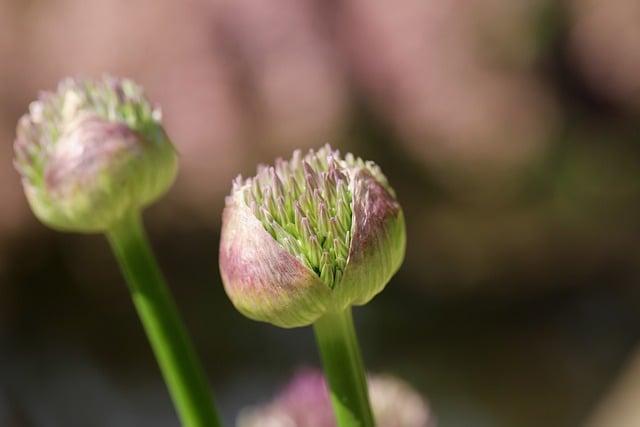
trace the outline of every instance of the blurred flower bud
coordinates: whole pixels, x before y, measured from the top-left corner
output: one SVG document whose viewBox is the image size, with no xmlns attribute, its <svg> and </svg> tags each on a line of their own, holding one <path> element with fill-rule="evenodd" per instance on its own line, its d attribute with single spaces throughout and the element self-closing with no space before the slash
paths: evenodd
<svg viewBox="0 0 640 427">
<path fill-rule="evenodd" d="M 298 374 L 272 402 L 262 406 L 246 408 L 240 412 L 236 425 L 240 427 L 335 427 L 336 423 L 330 402 L 329 393 L 322 373 L 314 370 L 304 370 Z M 399 379 L 388 375 L 371 375 L 368 381 L 371 402 L 377 427 L 435 427 L 435 420 L 426 402 L 410 385 Z"/>
<path fill-rule="evenodd" d="M 67 79 L 60 83 L 56 92 L 46 92 L 30 105 L 29 112 L 19 120 L 15 145 L 15 166 L 21 175 L 24 189 L 33 211 L 42 222 L 56 229 L 85 232 L 103 232 L 130 211 L 140 209 L 155 200 L 171 186 L 177 171 L 177 155 L 160 123 L 160 111 L 152 106 L 144 97 L 142 88 L 131 81 L 106 77 L 98 81 L 82 81 Z"/>
<path fill-rule="evenodd" d="M 298 150 L 289 161 L 277 160 L 274 167 L 259 166 L 256 177 L 235 180 L 231 195 L 227 197 L 224 211 L 220 249 L 220 269 L 226 292 L 238 310 L 252 319 L 269 322 L 282 327 L 295 327 L 311 324 L 328 310 L 342 310 L 353 304 L 365 304 L 384 288 L 403 260 L 406 240 L 403 214 L 392 190 L 377 165 L 347 154 L 344 159 L 327 145 L 316 152 L 310 151 L 304 158 Z"/>
</svg>

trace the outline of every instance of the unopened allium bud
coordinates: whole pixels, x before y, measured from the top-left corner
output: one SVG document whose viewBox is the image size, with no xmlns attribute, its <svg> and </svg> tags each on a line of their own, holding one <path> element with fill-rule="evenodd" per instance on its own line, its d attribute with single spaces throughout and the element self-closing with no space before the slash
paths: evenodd
<svg viewBox="0 0 640 427">
<path fill-rule="evenodd" d="M 141 87 L 131 81 L 106 77 L 98 81 L 62 80 L 55 92 L 46 92 L 30 105 L 29 110 L 18 123 L 15 145 L 15 165 L 21 175 L 24 189 L 33 211 L 41 221 L 56 229 L 86 232 L 103 232 L 130 211 L 139 209 L 152 202 L 170 187 L 178 170 L 176 153 L 160 123 L 160 111 L 146 100 Z"/>
<path fill-rule="evenodd" d="M 314 370 L 304 370 L 297 374 L 289 384 L 271 402 L 260 406 L 245 408 L 238 416 L 237 427 L 337 427 L 331 406 L 329 393 L 322 373 Z M 391 375 L 371 375 L 368 381 L 372 407 L 377 427 L 435 427 L 436 421 L 426 401 L 407 383 Z"/>
<path fill-rule="evenodd" d="M 246 179 L 239 177 L 234 181 L 232 192 L 226 199 L 220 247 L 220 268 L 226 291 L 235 306 L 248 317 L 284 327 L 304 326 L 312 323 L 329 310 L 342 310 L 351 305 L 363 305 L 383 289 L 403 261 L 405 246 L 405 228 L 403 215 L 394 193 L 378 166 L 348 154 L 343 158 L 327 145 L 316 152 L 310 151 L 305 157 L 297 150 L 289 161 L 277 160 L 274 167 L 260 166 L 255 177 Z"/>
</svg>

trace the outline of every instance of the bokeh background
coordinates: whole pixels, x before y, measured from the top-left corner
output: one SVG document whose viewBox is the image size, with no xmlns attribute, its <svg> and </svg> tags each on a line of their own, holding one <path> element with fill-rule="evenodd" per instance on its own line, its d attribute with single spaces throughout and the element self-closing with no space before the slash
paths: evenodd
<svg viewBox="0 0 640 427">
<path fill-rule="evenodd" d="M 15 123 L 39 90 L 52 89 L 63 76 L 97 77 L 105 73 L 131 77 L 146 87 L 149 97 L 162 106 L 166 127 L 181 155 L 181 176 L 168 196 L 145 213 L 150 236 L 215 388 L 221 410 L 231 425 L 241 407 L 269 400 L 298 367 L 319 364 L 309 328 L 287 331 L 250 321 L 234 311 L 223 292 L 216 264 L 222 202 L 236 174 L 252 174 L 257 163 L 327 143 L 380 163 L 398 194 L 408 220 L 408 249 L 405 264 L 381 296 L 355 313 L 366 362 L 371 371 L 390 373 L 409 381 L 428 398 L 441 426 L 640 426 L 640 356 L 634 356 L 640 332 L 640 8 L 638 0 L 406 0 L 396 1 L 336 0 L 186 0 L 0 0 L 0 319 L 0 427 L 178 426 L 177 420 L 115 262 L 102 236 L 54 233 L 37 222 L 27 206 L 11 159 Z"/>
</svg>

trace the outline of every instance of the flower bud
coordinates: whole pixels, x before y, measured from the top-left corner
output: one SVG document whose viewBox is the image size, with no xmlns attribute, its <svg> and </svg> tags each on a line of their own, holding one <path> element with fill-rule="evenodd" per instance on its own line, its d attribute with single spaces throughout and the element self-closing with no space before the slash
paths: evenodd
<svg viewBox="0 0 640 427">
<path fill-rule="evenodd" d="M 313 370 L 303 370 L 297 374 L 289 384 L 268 404 L 246 408 L 240 412 L 237 422 L 237 427 L 336 427 L 335 421 L 325 380 L 321 372 Z M 369 393 L 377 427 L 435 427 L 436 421 L 427 403 L 410 385 L 395 377 L 388 375 L 370 375 L 368 381 Z"/>
<path fill-rule="evenodd" d="M 106 77 L 99 81 L 82 81 L 67 79 L 60 83 L 56 92 L 46 92 L 30 105 L 29 110 L 18 122 L 14 164 L 21 175 L 24 189 L 33 211 L 42 222 L 56 229 L 83 232 L 103 232 L 129 212 L 140 209 L 154 201 L 171 186 L 177 171 L 177 155 L 160 122 L 160 110 L 153 107 L 144 97 L 142 88 L 131 81 Z"/>
<path fill-rule="evenodd" d="M 329 310 L 342 310 L 352 305 L 365 304 L 384 288 L 403 260 L 406 240 L 403 214 L 392 190 L 377 165 L 347 154 L 344 159 L 327 145 L 316 152 L 310 151 L 304 158 L 298 150 L 289 161 L 278 160 L 273 167 L 259 166 L 257 176 L 248 179 L 236 178 L 224 209 L 220 251 L 220 269 L 226 292 L 237 309 L 252 319 L 269 322 L 282 327 L 308 326 Z"/>
</svg>

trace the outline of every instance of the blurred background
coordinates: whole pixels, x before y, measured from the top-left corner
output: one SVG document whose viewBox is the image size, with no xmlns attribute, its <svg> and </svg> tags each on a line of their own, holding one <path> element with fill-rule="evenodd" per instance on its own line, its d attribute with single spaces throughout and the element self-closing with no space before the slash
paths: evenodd
<svg viewBox="0 0 640 427">
<path fill-rule="evenodd" d="M 640 426 L 640 289 L 640 3 L 636 0 L 404 0 L 397 2 L 354 0 L 191 0 L 179 2 L 166 0 L 0 0 L 0 200 L 0 427 L 178 426 L 176 417 L 115 262 L 102 236 L 55 233 L 38 223 L 30 211 L 11 163 L 15 123 L 41 89 L 51 89 L 65 76 L 98 77 L 105 73 L 134 78 L 163 109 L 166 127 L 181 155 L 181 173 L 170 194 L 146 212 L 149 235 L 212 380 L 222 412 L 231 425 L 241 407 L 267 401 L 299 367 L 318 365 L 311 329 L 284 330 L 247 320 L 235 311 L 223 292 L 217 268 L 217 246 L 224 199 L 236 174 L 252 175 L 257 163 L 327 143 L 379 163 L 397 192 L 405 211 L 409 235 L 406 262 L 381 296 L 354 312 L 368 369 L 405 378 L 427 398 L 441 426 Z"/>
</svg>

